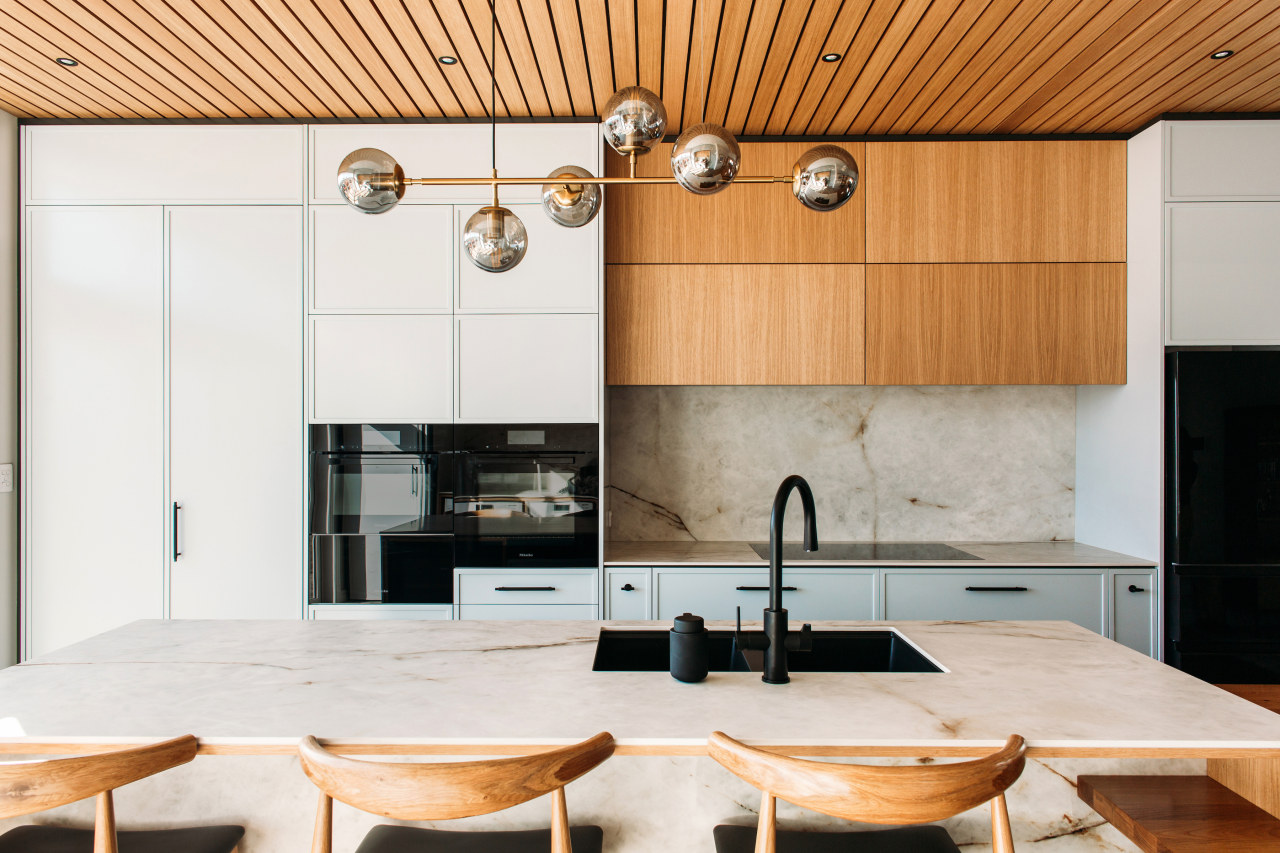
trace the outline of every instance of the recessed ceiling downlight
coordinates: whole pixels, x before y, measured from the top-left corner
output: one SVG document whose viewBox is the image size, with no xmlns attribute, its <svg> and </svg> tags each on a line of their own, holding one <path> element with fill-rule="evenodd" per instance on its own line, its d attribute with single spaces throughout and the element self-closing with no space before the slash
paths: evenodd
<svg viewBox="0 0 1280 853">
<path fill-rule="evenodd" d="M 57 63 L 66 67 L 75 67 L 79 65 L 78 61 L 74 59 L 66 57 L 59 57 L 55 59 Z"/>
<path fill-rule="evenodd" d="M 444 65 L 455 65 L 458 61 L 456 57 L 448 55 L 443 55 L 438 58 L 439 62 Z"/>
<path fill-rule="evenodd" d="M 822 55 L 821 59 L 825 62 L 832 63 L 839 61 L 842 57 L 842 55 L 838 53 L 829 53 Z"/>
<path fill-rule="evenodd" d="M 1219 60 L 1227 58 L 1233 55 L 1235 51 L 1228 49 L 1220 50 L 1211 54 L 1210 59 Z"/>
</svg>

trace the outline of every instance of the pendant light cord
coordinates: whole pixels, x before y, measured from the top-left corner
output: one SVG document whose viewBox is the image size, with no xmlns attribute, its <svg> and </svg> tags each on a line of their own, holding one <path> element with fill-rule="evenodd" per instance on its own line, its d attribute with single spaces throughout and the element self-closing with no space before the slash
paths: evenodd
<svg viewBox="0 0 1280 853">
<path fill-rule="evenodd" d="M 496 170 L 496 0 L 490 0 L 491 14 L 491 46 L 490 63 L 491 85 L 491 169 Z"/>
</svg>

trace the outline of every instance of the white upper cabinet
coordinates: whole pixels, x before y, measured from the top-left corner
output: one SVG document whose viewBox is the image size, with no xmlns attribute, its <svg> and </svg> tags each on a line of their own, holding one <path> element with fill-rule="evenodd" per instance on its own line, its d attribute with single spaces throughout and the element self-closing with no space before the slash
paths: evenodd
<svg viewBox="0 0 1280 853">
<path fill-rule="evenodd" d="M 311 160 L 310 173 L 310 199 L 313 203 L 344 202 L 337 188 L 337 171 L 343 159 L 355 149 L 372 148 L 383 150 L 400 164 L 406 177 L 489 177 L 491 164 L 488 126 L 474 124 L 406 124 L 396 125 L 374 124 L 314 125 L 309 127 Z M 408 187 L 402 203 L 420 203 L 489 198 L 489 187 Z"/>
<path fill-rule="evenodd" d="M 305 155 L 303 126 L 223 126 L 93 125 L 89 126 L 27 126 L 24 181 L 27 204 L 255 203 L 262 204 L 300 204 L 303 197 Z"/>
<path fill-rule="evenodd" d="M 323 423 L 448 423 L 452 418 L 452 381 L 453 375 L 452 316 L 445 315 L 353 316 L 313 316 L 311 332 L 313 374 L 312 421 Z"/>
<path fill-rule="evenodd" d="M 365 214 L 344 206 L 318 206 L 311 208 L 311 309 L 316 312 L 340 312 L 347 313 L 401 311 L 427 313 L 452 311 L 453 267 L 456 254 L 451 205 L 401 205 L 381 214 Z"/>
<path fill-rule="evenodd" d="M 458 312 L 597 312 L 600 262 L 600 216 L 586 226 L 567 228 L 554 223 L 547 217 L 540 204 L 513 204 L 508 207 L 522 220 L 528 235 L 528 248 L 525 256 L 515 268 L 501 273 L 487 272 L 478 268 L 460 250 Z M 457 207 L 458 235 L 473 211 L 463 207 Z"/>
<path fill-rule="evenodd" d="M 1280 198 L 1280 121 L 1186 121 L 1167 123 L 1165 136 L 1166 154 L 1166 199 L 1170 201 L 1220 199 L 1258 200 Z"/>
<path fill-rule="evenodd" d="M 1167 325 L 1170 344 L 1267 344 L 1280 342 L 1280 229 L 1280 202 L 1197 202 L 1166 205 L 1166 281 L 1168 292 Z"/>
<path fill-rule="evenodd" d="M 599 418 L 598 361 L 598 315 L 590 314 L 532 315 L 471 315 L 457 318 L 458 389 L 457 420 L 474 422 L 596 422 Z"/>
<path fill-rule="evenodd" d="M 481 124 L 356 124 L 350 125 L 310 125 L 310 200 L 314 203 L 343 202 L 336 185 L 337 168 L 348 154 L 359 148 L 377 148 L 394 157 L 409 178 L 489 178 L 492 164 L 490 126 Z M 540 177 L 563 165 L 576 164 L 599 176 L 601 138 L 598 123 L 550 123 L 546 124 L 503 124 L 496 129 L 497 165 L 501 177 Z M 489 203 L 492 191 L 488 185 L 408 188 L 403 203 L 460 202 Z M 540 185 L 502 187 L 500 197 L 502 203 L 540 200 Z"/>
<path fill-rule="evenodd" d="M 301 576 L 303 515 L 302 340 L 302 210 L 298 207 L 209 207 L 168 208 L 170 323 L 170 477 L 172 502 L 181 505 L 172 553 L 181 552 L 170 566 L 170 615 L 174 618 L 297 618 L 302 612 Z"/>
</svg>

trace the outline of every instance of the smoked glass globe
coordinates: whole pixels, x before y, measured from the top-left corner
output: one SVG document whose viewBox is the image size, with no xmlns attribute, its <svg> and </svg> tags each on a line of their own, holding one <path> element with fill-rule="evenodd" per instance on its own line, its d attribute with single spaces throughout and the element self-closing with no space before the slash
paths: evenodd
<svg viewBox="0 0 1280 853">
<path fill-rule="evenodd" d="M 793 193 L 802 204 L 811 209 L 821 211 L 830 211 L 839 208 L 853 196 L 859 180 L 859 170 L 853 156 L 843 148 L 833 145 L 820 145 L 806 151 L 795 164 L 793 172 Z"/>
<path fill-rule="evenodd" d="M 403 169 L 389 154 L 374 148 L 362 148 L 352 152 L 344 158 L 338 170 L 337 179 L 339 192 L 348 204 L 361 212 L 373 214 L 383 213 L 395 207 L 403 197 L 405 190 Z"/>
<path fill-rule="evenodd" d="M 504 272 L 517 266 L 525 255 L 528 245 L 526 229 L 520 219 L 508 209 L 498 206 L 485 206 L 470 217 L 465 226 L 462 239 L 463 248 L 467 256 L 476 267 L 487 272 Z"/>
<path fill-rule="evenodd" d="M 666 110 L 660 99 L 652 92 L 642 87 L 632 86 L 616 91 L 606 104 L 601 117 L 603 138 L 621 155 L 646 153 L 664 136 L 667 120 Z"/>
<path fill-rule="evenodd" d="M 549 218 L 558 224 L 567 227 L 580 227 L 589 223 L 595 218 L 600 206 L 601 193 L 599 184 L 574 182 L 574 178 L 593 178 L 589 171 L 577 166 L 569 165 L 553 170 L 548 177 L 562 181 L 542 185 L 542 206 Z"/>
<path fill-rule="evenodd" d="M 690 127 L 680 134 L 673 146 L 671 157 L 672 172 L 678 183 L 686 189 L 697 194 L 708 195 L 719 191 L 728 186 L 739 171 L 741 157 L 738 144 L 734 136 L 721 126 L 709 123 L 701 123 Z"/>
</svg>

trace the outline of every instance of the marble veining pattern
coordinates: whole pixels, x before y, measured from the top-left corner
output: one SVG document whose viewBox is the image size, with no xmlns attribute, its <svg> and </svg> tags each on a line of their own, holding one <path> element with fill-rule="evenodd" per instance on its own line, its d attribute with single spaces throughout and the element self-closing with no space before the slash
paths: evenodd
<svg viewBox="0 0 1280 853">
<path fill-rule="evenodd" d="M 792 472 L 806 477 L 814 488 L 821 536 L 830 540 L 969 541 L 1043 541 L 1074 538 L 1075 388 L 1044 386 L 879 387 L 848 386 L 722 387 L 671 386 L 609 388 L 609 500 L 613 518 L 608 538 L 619 540 L 761 540 L 767 532 L 769 508 L 779 481 Z M 799 539 L 798 508 L 788 512 L 788 539 Z"/>
</svg>

